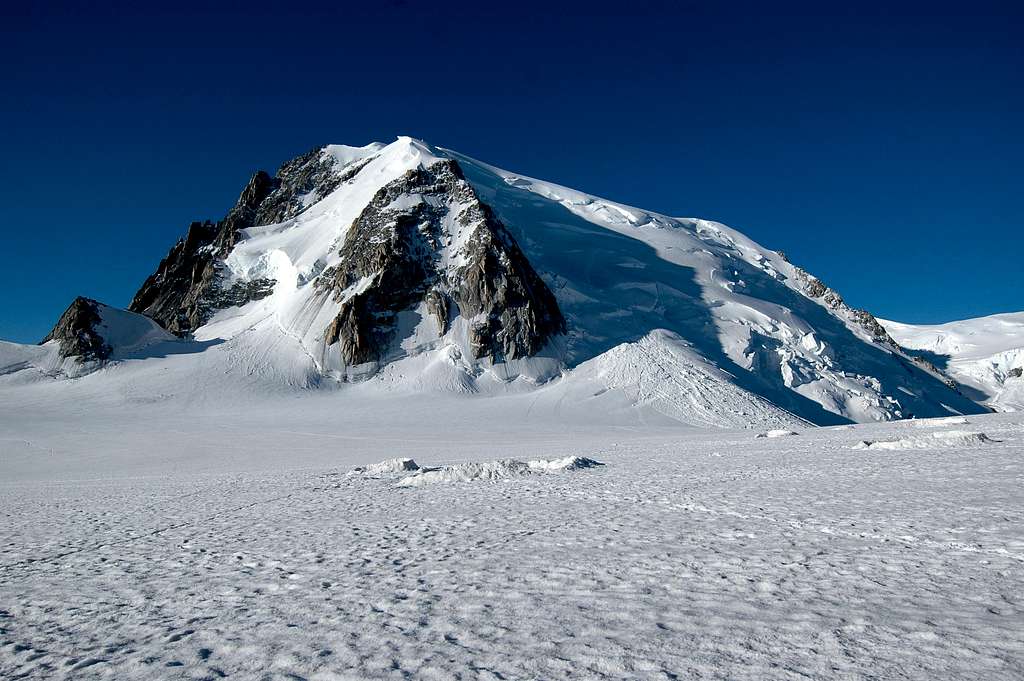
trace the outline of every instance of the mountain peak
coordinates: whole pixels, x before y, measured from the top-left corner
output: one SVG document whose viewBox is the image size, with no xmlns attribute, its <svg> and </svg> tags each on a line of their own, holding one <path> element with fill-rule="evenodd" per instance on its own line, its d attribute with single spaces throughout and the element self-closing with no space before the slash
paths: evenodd
<svg viewBox="0 0 1024 681">
<path fill-rule="evenodd" d="M 231 370 L 303 386 L 359 380 L 411 390 L 531 391 L 552 383 L 551 391 L 588 405 L 608 391 L 632 399 L 634 409 L 653 409 L 674 419 L 735 424 L 746 411 L 780 424 L 780 413 L 821 424 L 979 411 L 938 366 L 904 351 L 869 312 L 849 308 L 838 293 L 807 272 L 727 226 L 707 220 L 669 217 L 500 169 L 407 135 L 387 144 L 323 145 L 287 162 L 273 175 L 256 172 L 224 219 L 193 223 L 135 295 L 129 308 L 179 336 L 214 344 L 209 351 Z M 64 327 L 88 326 L 86 305 Z M 712 393 L 701 400 L 685 392 L 704 389 Z"/>
</svg>

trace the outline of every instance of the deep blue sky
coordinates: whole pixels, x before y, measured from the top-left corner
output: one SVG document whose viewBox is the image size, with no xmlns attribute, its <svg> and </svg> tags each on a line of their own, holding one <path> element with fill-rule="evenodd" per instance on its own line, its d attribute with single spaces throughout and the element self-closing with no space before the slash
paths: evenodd
<svg viewBox="0 0 1024 681">
<path fill-rule="evenodd" d="M 0 11 L 2 244 L 0 338 L 37 342 L 76 294 L 123 307 L 192 219 L 221 218 L 255 168 L 273 168 L 320 143 L 363 144 L 409 134 L 506 168 L 663 213 L 725 221 L 820 276 L 852 302 L 884 317 L 914 322 L 935 322 L 1024 308 L 1024 12 L 1018 3 L 902 4 L 840 3 L 621 3 L 621 9 L 547 3 L 339 3 L 323 9 L 248 1 L 208 10 L 178 2 L 147 10 L 130 3 L 61 8 L 53 2 Z"/>
</svg>

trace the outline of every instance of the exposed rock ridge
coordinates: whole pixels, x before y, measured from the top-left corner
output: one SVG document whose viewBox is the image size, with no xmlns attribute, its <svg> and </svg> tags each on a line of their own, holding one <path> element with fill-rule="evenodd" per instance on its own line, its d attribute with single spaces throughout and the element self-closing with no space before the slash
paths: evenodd
<svg viewBox="0 0 1024 681">
<path fill-rule="evenodd" d="M 219 222 L 193 222 L 184 238 L 178 241 L 135 295 L 129 307 L 131 311 L 147 315 L 166 329 L 178 335 L 188 334 L 207 321 L 216 310 L 247 303 L 270 295 L 276 282 L 272 279 L 259 279 L 251 281 L 230 281 L 224 270 L 223 262 L 239 240 L 241 231 L 247 228 L 281 222 L 292 218 L 354 176 L 370 159 L 358 161 L 341 168 L 336 167 L 335 161 L 320 147 L 284 164 L 274 178 L 262 170 L 255 173 L 228 214 Z"/>
<path fill-rule="evenodd" d="M 809 297 L 820 300 L 829 308 L 841 316 L 856 323 L 868 333 L 874 342 L 884 345 L 895 351 L 899 360 L 908 359 L 936 377 L 951 389 L 960 394 L 959 384 L 934 364 L 922 357 L 907 353 L 905 348 L 899 345 L 871 313 L 865 310 L 853 308 L 846 303 L 840 294 L 826 285 L 819 279 L 799 267 L 794 266 L 803 291 Z"/>
<path fill-rule="evenodd" d="M 334 160 L 320 147 L 283 164 L 277 174 L 278 187 L 261 202 L 252 217 L 252 226 L 258 226 L 279 223 L 297 216 L 309 206 L 321 200 L 338 188 L 342 183 L 353 178 L 373 157 L 356 161 L 342 168 L 337 168 Z"/>
<path fill-rule="evenodd" d="M 474 358 L 498 360 L 535 356 L 552 336 L 564 330 L 564 321 L 552 293 L 527 260 L 510 233 L 471 188 L 457 162 L 446 158 L 427 167 L 418 167 L 380 189 L 349 229 L 339 253 L 342 262 L 324 272 L 316 286 L 331 290 L 342 307 L 324 334 L 327 346 L 337 343 L 342 363 L 352 365 L 383 361 L 394 333 L 398 313 L 423 304 L 436 323 L 439 336 L 447 332 L 456 313 L 468 321 L 468 338 Z"/>
<path fill-rule="evenodd" d="M 865 310 L 853 308 L 847 304 L 839 293 L 827 286 L 819 279 L 799 267 L 794 266 L 802 290 L 808 297 L 820 300 L 831 310 L 856 323 L 867 332 L 875 342 L 887 345 L 896 350 L 903 351 L 898 343 L 893 339 L 872 314 Z"/>
<path fill-rule="evenodd" d="M 103 361 L 110 357 L 112 350 L 101 335 L 97 327 L 101 322 L 98 301 L 78 296 L 69 306 L 61 316 L 53 329 L 41 342 L 41 344 L 54 340 L 59 342 L 59 355 L 62 359 L 76 357 L 84 361 Z"/>
</svg>

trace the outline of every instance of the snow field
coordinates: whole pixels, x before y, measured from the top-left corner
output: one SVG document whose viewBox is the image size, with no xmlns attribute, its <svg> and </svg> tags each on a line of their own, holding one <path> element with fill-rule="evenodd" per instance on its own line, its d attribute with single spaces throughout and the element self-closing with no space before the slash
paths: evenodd
<svg viewBox="0 0 1024 681">
<path fill-rule="evenodd" d="M 416 488 L 396 488 L 394 476 L 347 476 L 350 466 L 370 462 L 358 447 L 324 452 L 320 468 L 247 470 L 244 463 L 198 476 L 185 469 L 119 478 L 64 479 L 56 464 L 50 478 L 15 480 L 0 474 L 0 678 L 264 678 L 268 679 L 607 678 L 793 679 L 797 678 L 1024 679 L 1024 430 L 1018 414 L 1000 414 L 970 419 L 993 438 L 983 447 L 909 450 L 894 458 L 850 448 L 860 439 L 883 440 L 907 433 L 904 423 L 806 430 L 798 437 L 753 440 L 746 431 L 706 431 L 652 439 L 621 438 L 589 452 L 607 465 L 594 471 L 517 477 L 486 484 L 439 484 Z M 528 461 L 534 445 L 496 437 L 487 457 Z M 412 439 L 403 454 L 452 466 L 474 460 L 426 458 Z M 579 452 L 572 437 L 547 447 Z"/>
</svg>

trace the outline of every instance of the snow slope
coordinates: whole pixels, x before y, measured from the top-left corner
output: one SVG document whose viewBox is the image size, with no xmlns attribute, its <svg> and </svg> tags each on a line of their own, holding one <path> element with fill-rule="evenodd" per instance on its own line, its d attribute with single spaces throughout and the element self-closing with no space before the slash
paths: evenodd
<svg viewBox="0 0 1024 681">
<path fill-rule="evenodd" d="M 664 328 L 691 342 L 695 350 L 732 376 L 735 383 L 804 418 L 819 423 L 878 420 L 977 411 L 975 404 L 936 384 L 936 379 L 910 364 L 888 344 L 881 342 L 856 320 L 857 312 L 842 304 L 830 307 L 831 289 L 816 299 L 807 294 L 820 282 L 788 262 L 781 254 L 764 248 L 729 227 L 702 219 L 673 218 L 594 197 L 571 189 L 504 171 L 450 151 L 459 159 L 477 190 L 511 228 L 536 267 L 548 275 L 570 327 L 567 349 L 569 361 L 589 357 L 636 338 L 638 330 Z"/>
<path fill-rule="evenodd" d="M 161 344 L 177 342 L 179 339 L 164 330 L 151 320 L 146 317 L 98 303 L 100 320 L 98 331 L 111 347 L 114 359 L 125 359 L 141 357 Z"/>
<path fill-rule="evenodd" d="M 920 352 L 932 362 L 942 367 L 959 382 L 979 392 L 986 404 L 1000 411 L 1024 410 L 1024 379 L 1020 375 L 1024 369 L 1024 312 L 994 315 L 936 325 L 913 325 L 884 320 L 879 320 L 896 340 L 906 348 Z"/>
<path fill-rule="evenodd" d="M 573 432 L 502 437 L 500 424 L 490 423 L 491 436 L 437 419 L 451 444 L 429 442 L 435 431 L 398 421 L 391 430 L 339 413 L 335 438 L 295 434 L 308 425 L 261 411 L 247 424 L 222 406 L 220 418 L 182 418 L 173 462 L 144 453 L 169 433 L 137 431 L 133 451 L 116 452 L 73 412 L 50 415 L 50 432 L 79 431 L 74 451 L 43 455 L 32 479 L 16 476 L 6 452 L 0 464 L 0 679 L 266 678 L 271 679 L 555 679 L 1024 679 L 1024 426 L 1018 413 L 970 416 L 966 427 L 993 440 L 968 446 L 882 451 L 855 449 L 857 443 L 920 436 L 919 421 L 805 429 L 796 437 L 756 439 L 748 430 L 600 431 L 601 442 Z M 592 457 L 606 465 L 563 472 L 402 487 L 393 476 L 347 475 L 350 466 L 371 464 L 389 456 L 412 456 L 423 466 L 449 465 L 468 472 L 467 462 Z M 221 454 L 195 467 L 194 443 L 217 441 Z"/>
<path fill-rule="evenodd" d="M 818 423 L 876 420 L 977 411 L 977 407 L 873 337 L 862 325 L 804 294 L 811 278 L 776 254 L 721 224 L 700 220 L 670 218 L 503 171 L 448 150 L 435 148 L 408 137 L 391 144 L 354 148 L 326 147 L 323 153 L 339 156 L 339 163 L 365 163 L 361 170 L 327 197 L 283 223 L 248 229 L 225 263 L 237 282 L 268 278 L 278 281 L 271 297 L 219 313 L 194 335 L 200 340 L 235 339 L 243 352 L 261 357 L 254 370 L 287 373 L 296 382 L 316 383 L 324 375 L 338 375 L 338 359 L 324 343 L 323 330 L 338 312 L 338 302 L 316 286 L 317 277 L 339 264 L 338 248 L 348 228 L 377 190 L 417 167 L 428 167 L 448 157 L 457 160 L 476 193 L 502 219 L 553 291 L 567 320 L 568 335 L 535 358 L 494 364 L 472 358 L 465 319 L 457 318 L 443 335 L 421 307 L 408 313 L 381 381 L 394 384 L 397 375 L 425 390 L 489 391 L 514 382 L 529 385 L 545 382 L 570 369 L 662 328 L 685 339 L 704 364 L 729 375 L 730 382 L 794 414 Z M 454 219 L 445 223 L 450 244 L 441 251 L 440 260 L 458 263 L 466 234 Z M 365 279 L 344 293 L 343 301 L 373 283 Z M 407 195 L 399 200 L 410 206 L 427 199 Z M 656 388 L 668 393 L 676 387 L 667 383 Z M 352 377 L 352 368 L 342 368 L 342 375 Z M 700 414 L 693 422 L 707 424 Z"/>
</svg>

